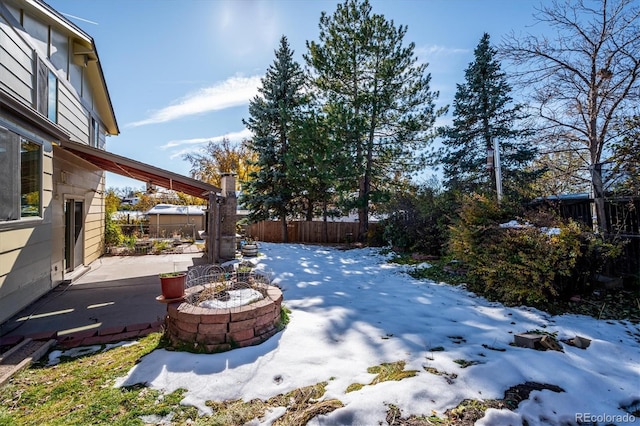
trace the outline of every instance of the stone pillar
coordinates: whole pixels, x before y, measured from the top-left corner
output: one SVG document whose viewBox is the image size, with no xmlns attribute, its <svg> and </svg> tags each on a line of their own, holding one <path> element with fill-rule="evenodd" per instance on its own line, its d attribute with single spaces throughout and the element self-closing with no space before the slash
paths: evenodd
<svg viewBox="0 0 640 426">
<path fill-rule="evenodd" d="M 237 200 L 235 188 L 235 175 L 231 173 L 222 174 L 221 183 L 222 194 L 224 198 L 223 204 L 220 207 L 221 218 L 220 231 L 220 248 L 219 255 L 222 260 L 229 260 L 235 258 L 236 248 L 236 238 Z"/>
<path fill-rule="evenodd" d="M 206 243 L 208 263 L 213 264 L 219 262 L 219 216 L 219 209 L 218 198 L 216 194 L 211 191 L 208 195 L 207 230 Z"/>
</svg>

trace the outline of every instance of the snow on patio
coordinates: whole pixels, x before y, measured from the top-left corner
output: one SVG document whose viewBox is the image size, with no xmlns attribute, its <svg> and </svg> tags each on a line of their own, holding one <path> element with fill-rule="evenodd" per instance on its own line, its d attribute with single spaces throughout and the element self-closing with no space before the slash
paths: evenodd
<svg viewBox="0 0 640 426">
<path fill-rule="evenodd" d="M 312 420 L 309 424 L 370 425 L 384 424 L 388 404 L 395 404 L 402 412 L 402 416 L 435 414 L 439 416 L 465 399 L 501 399 L 508 388 L 529 381 L 559 386 L 566 392 L 534 391 L 515 411 L 490 409 L 478 424 L 558 424 L 577 424 L 575 415 L 630 416 L 621 408 L 640 400 L 640 331 L 636 325 L 623 321 L 605 321 L 578 315 L 555 316 L 530 308 L 509 308 L 473 295 L 461 287 L 416 280 L 405 273 L 406 267 L 387 263 L 386 258 L 375 249 L 356 249 L 343 251 L 326 247 L 261 243 L 259 251 L 265 255 L 253 260 L 258 269 L 272 270 L 284 294 L 284 305 L 291 310 L 291 321 L 284 330 L 260 345 L 212 355 L 205 355 L 157 350 L 146 356 L 116 385 L 125 386 L 139 383 L 168 392 L 183 388 L 188 390 L 182 403 L 196 406 L 203 414 L 212 412 L 205 404 L 206 400 L 265 399 L 301 387 L 328 381 L 326 399 L 335 398 L 343 402 L 344 407 Z M 534 350 L 510 346 L 514 335 L 536 329 L 557 334 L 559 339 L 569 339 L 578 335 L 593 340 L 586 350 L 563 344 L 564 352 Z M 419 370 L 415 377 L 363 386 L 360 390 L 346 393 L 347 386 L 354 383 L 369 384 L 375 375 L 366 372 L 368 367 L 395 361 L 406 361 L 406 370 Z M 431 368 L 451 375 L 454 379 L 429 373 L 424 368 Z M 463 368 L 453 360 L 465 360 L 479 363 Z M 277 412 L 263 423 L 273 422 Z M 429 350 L 442 346 L 443 351 Z"/>
</svg>

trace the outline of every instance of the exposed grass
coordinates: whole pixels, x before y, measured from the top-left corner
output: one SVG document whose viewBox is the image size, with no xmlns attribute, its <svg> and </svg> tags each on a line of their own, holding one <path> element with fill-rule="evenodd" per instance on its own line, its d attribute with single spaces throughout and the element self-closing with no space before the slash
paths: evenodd
<svg viewBox="0 0 640 426">
<path fill-rule="evenodd" d="M 328 413 L 344 405 L 338 400 L 322 400 L 327 383 L 323 382 L 273 397 L 265 401 L 207 401 L 207 405 L 213 409 L 212 416 L 199 416 L 197 408 L 180 405 L 186 391 L 182 388 L 168 395 L 141 385 L 119 388 L 114 387 L 115 379 L 123 376 L 145 355 L 164 345 L 159 332 L 142 339 L 136 344 L 74 359 L 64 359 L 56 366 L 36 365 L 19 373 L 7 384 L 0 389 L 0 425 L 80 425 L 99 424 L 136 425 L 160 423 L 202 425 L 242 425 L 251 420 L 264 416 L 268 410 L 278 407 L 286 407 L 286 412 L 273 425 L 281 426 L 305 424 L 315 416 Z"/>
<path fill-rule="evenodd" d="M 140 340 L 139 344 L 126 347 L 121 347 L 97 354 L 63 362 L 55 366 L 37 365 L 18 374 L 6 385 L 0 389 L 0 424 L 39 424 L 58 425 L 81 424 L 141 424 L 139 416 L 152 415 L 163 417 L 173 412 L 174 420 L 193 418 L 197 413 L 195 408 L 179 406 L 183 391 L 179 390 L 168 395 L 140 386 L 125 388 L 114 388 L 114 379 L 125 375 L 140 358 L 158 347 L 160 342 L 160 334 L 156 333 Z"/>
<path fill-rule="evenodd" d="M 360 390 L 361 389 L 366 385 L 358 383 L 353 383 L 348 386 L 345 392 L 346 393 L 347 393 Z"/>
<path fill-rule="evenodd" d="M 288 408 L 285 414 L 273 423 L 276 426 L 297 426 L 307 424 L 310 420 L 318 415 L 330 413 L 336 409 L 344 406 L 341 401 L 336 399 L 328 400 L 320 400 L 326 390 L 327 382 L 322 382 L 315 385 L 297 389 L 284 395 L 279 395 L 268 400 L 272 406 L 284 406 Z"/>
<path fill-rule="evenodd" d="M 372 385 L 387 381 L 398 381 L 406 378 L 415 376 L 417 374 L 417 370 L 404 370 L 405 365 L 405 361 L 399 361 L 392 363 L 383 363 L 378 366 L 369 367 L 366 372 L 377 375 L 370 384 Z"/>
<path fill-rule="evenodd" d="M 468 361 L 470 360 L 461 359 L 457 359 L 453 361 L 453 362 L 459 365 L 460 365 L 461 368 L 466 368 L 470 366 L 481 364 L 482 362 L 474 360 Z"/>
<path fill-rule="evenodd" d="M 425 365 L 424 370 L 432 374 L 436 375 L 441 376 L 445 379 L 448 384 L 453 384 L 455 379 L 459 376 L 455 373 L 448 373 L 443 371 L 437 370 L 437 369 L 433 367 L 426 366 Z"/>
<path fill-rule="evenodd" d="M 388 408 L 386 418 L 387 424 L 390 426 L 420 426 L 443 425 L 450 425 L 451 423 L 445 419 L 442 419 L 433 414 L 429 416 L 422 416 L 412 415 L 406 418 L 403 418 L 400 408 L 393 404 L 388 404 Z"/>
<path fill-rule="evenodd" d="M 291 310 L 286 307 L 285 305 L 281 305 L 280 318 L 279 328 L 282 329 L 287 325 L 290 321 Z"/>
<path fill-rule="evenodd" d="M 215 425 L 242 425 L 253 419 L 263 417 L 268 410 L 278 407 L 287 407 L 287 411 L 272 424 L 276 426 L 293 426 L 304 425 L 315 416 L 328 413 L 343 406 L 342 402 L 338 400 L 320 400 L 325 393 L 327 382 L 322 382 L 315 385 L 296 389 L 288 393 L 275 396 L 265 401 L 255 399 L 247 402 L 240 400 L 220 402 L 210 402 L 206 404 L 213 409 L 213 415 L 198 420 L 198 424 Z"/>
<path fill-rule="evenodd" d="M 399 361 L 392 363 L 382 363 L 381 365 L 369 367 L 367 370 L 368 373 L 376 375 L 369 385 L 373 385 L 387 381 L 399 381 L 406 378 L 415 376 L 418 371 L 416 370 L 404 370 L 405 365 L 405 361 Z M 365 385 L 357 383 L 353 383 L 347 387 L 346 392 L 356 391 L 362 389 Z"/>
</svg>

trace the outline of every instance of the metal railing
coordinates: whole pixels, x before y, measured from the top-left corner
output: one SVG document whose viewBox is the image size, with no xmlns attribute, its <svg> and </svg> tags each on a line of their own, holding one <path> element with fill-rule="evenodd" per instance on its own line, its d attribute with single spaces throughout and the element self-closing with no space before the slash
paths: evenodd
<svg viewBox="0 0 640 426">
<path fill-rule="evenodd" d="M 190 239 L 194 240 L 199 239 L 199 234 L 195 224 L 145 224 L 120 224 L 118 225 L 125 236 L 135 236 L 140 238 L 144 237 L 153 238 L 173 238 Z"/>
</svg>

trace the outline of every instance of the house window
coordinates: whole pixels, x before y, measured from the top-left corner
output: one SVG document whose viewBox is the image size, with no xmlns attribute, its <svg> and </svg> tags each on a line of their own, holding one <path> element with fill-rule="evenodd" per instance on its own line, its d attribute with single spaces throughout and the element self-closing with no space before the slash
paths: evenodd
<svg viewBox="0 0 640 426">
<path fill-rule="evenodd" d="M 54 72 L 48 69 L 42 60 L 38 60 L 36 92 L 36 107 L 39 112 L 53 122 L 57 124 L 58 81 Z"/>
<path fill-rule="evenodd" d="M 42 169 L 42 149 L 41 145 L 34 143 L 7 129 L 0 127 L 0 222 L 16 220 L 26 217 L 41 217 L 41 205 L 42 183 L 41 173 Z"/>
<path fill-rule="evenodd" d="M 48 76 L 48 102 L 47 115 L 50 121 L 57 123 L 57 105 L 58 99 L 57 95 L 58 81 L 55 74 L 51 71 L 49 71 Z"/>
<path fill-rule="evenodd" d="M 99 123 L 93 118 L 91 118 L 91 128 L 90 145 L 94 147 L 98 147 L 99 143 L 100 129 Z"/>
<path fill-rule="evenodd" d="M 37 144 L 23 139 L 21 143 L 20 168 L 21 169 L 20 178 L 21 217 L 25 217 L 40 216 L 41 208 L 40 197 L 41 199 L 41 146 Z"/>
</svg>

